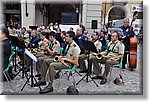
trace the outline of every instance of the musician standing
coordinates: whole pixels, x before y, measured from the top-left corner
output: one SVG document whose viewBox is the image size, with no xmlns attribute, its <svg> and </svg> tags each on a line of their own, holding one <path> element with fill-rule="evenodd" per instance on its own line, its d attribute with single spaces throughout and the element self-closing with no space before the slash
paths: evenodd
<svg viewBox="0 0 150 102">
<path fill-rule="evenodd" d="M 130 45 L 130 38 L 129 37 L 130 33 L 134 35 L 135 35 L 132 29 L 130 32 L 129 19 L 130 18 L 125 18 L 123 21 L 123 26 L 120 27 L 123 33 L 123 38 L 122 36 L 123 43 L 125 46 L 125 51 L 123 59 L 123 64 L 122 68 L 125 68 L 125 64 L 127 63 L 127 55 L 129 51 Z"/>
<path fill-rule="evenodd" d="M 78 58 L 80 53 L 80 49 L 78 45 L 75 43 L 73 39 L 75 34 L 71 31 L 68 31 L 66 35 L 66 40 L 68 44 L 67 45 L 66 51 L 65 52 L 65 56 L 63 57 L 60 56 L 58 59 L 60 60 L 58 61 L 65 61 L 65 63 L 69 66 L 71 66 L 75 64 L 78 64 Z M 47 69 L 46 80 L 48 83 L 48 85 L 42 90 L 40 90 L 41 95 L 43 93 L 53 92 L 51 91 L 53 91 L 53 87 L 52 85 L 54 78 L 55 80 L 57 75 L 56 72 L 57 74 L 56 70 L 58 70 L 62 68 L 66 68 L 66 64 L 65 66 L 62 62 L 52 62 L 49 66 L 48 71 Z"/>
<path fill-rule="evenodd" d="M 91 68 L 93 63 L 93 70 L 96 75 L 97 76 L 92 77 L 92 79 L 102 79 L 100 83 L 101 84 L 105 84 L 107 81 L 107 77 L 110 71 L 110 67 L 114 64 L 118 64 L 121 58 L 123 58 L 124 52 L 124 44 L 120 41 L 118 40 L 119 36 L 120 35 L 116 32 L 114 32 L 113 34 L 112 32 L 111 38 L 111 42 L 108 43 L 108 51 L 101 52 L 102 56 L 102 58 L 101 59 L 97 59 L 95 56 L 91 56 L 89 63 L 90 68 Z M 105 63 L 105 70 L 103 74 L 102 76 L 102 71 L 101 71 L 99 63 Z"/>
</svg>

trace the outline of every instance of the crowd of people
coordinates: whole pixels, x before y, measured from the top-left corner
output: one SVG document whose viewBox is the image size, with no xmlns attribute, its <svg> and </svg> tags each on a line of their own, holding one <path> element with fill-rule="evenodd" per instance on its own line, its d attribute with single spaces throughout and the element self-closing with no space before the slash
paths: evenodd
<svg viewBox="0 0 150 102">
<path fill-rule="evenodd" d="M 118 64 L 123 57 L 123 68 L 126 68 L 127 60 L 127 53 L 124 53 L 130 49 L 128 49 L 129 45 L 127 40 L 124 40 L 129 34 L 130 27 L 129 24 L 129 19 L 125 18 L 123 22 L 123 25 L 119 28 L 123 30 L 123 35 L 119 36 L 121 35 L 117 32 L 119 31 L 114 31 L 110 34 L 109 35 L 108 30 L 109 29 L 104 26 L 102 29 L 98 29 L 94 30 L 90 35 L 83 25 L 76 29 L 76 32 L 73 32 L 71 28 L 69 31 L 61 31 L 57 22 L 54 26 L 51 22 L 47 27 L 43 25 L 43 23 L 42 22 L 40 26 L 31 26 L 29 31 L 24 27 L 20 28 L 20 30 L 16 30 L 16 28 L 12 26 L 10 29 L 10 27 L 6 28 L 2 27 L 2 30 L 0 39 L 2 42 L 3 54 L 2 54 L 4 58 L 3 63 L 3 70 L 6 68 L 9 63 L 9 57 L 11 54 L 11 46 L 13 46 L 9 40 L 9 36 L 15 36 L 23 40 L 25 44 L 27 49 L 33 53 L 37 58 L 38 59 L 36 63 L 36 70 L 37 74 L 34 76 L 38 77 L 39 81 L 33 85 L 36 87 L 36 86 L 47 85 L 44 89 L 40 90 L 41 95 L 43 93 L 52 92 L 53 90 L 53 80 L 59 78 L 58 71 L 60 69 L 66 67 L 70 67 L 73 65 L 79 65 L 79 73 L 86 73 L 87 71 L 87 67 L 84 61 L 88 58 L 87 57 L 85 46 L 82 42 L 87 40 L 93 42 L 96 48 L 97 52 L 98 53 L 102 54 L 102 59 L 98 59 L 95 55 L 90 54 L 90 57 L 88 65 L 93 73 L 96 75 L 91 78 L 94 79 L 101 79 L 100 83 L 101 85 L 106 83 L 107 81 L 107 77 L 110 71 L 110 67 L 114 64 Z M 18 49 L 17 54 L 19 57 L 21 61 L 18 63 L 23 64 L 25 65 L 24 69 L 25 71 L 29 71 L 31 66 L 31 61 L 32 61 L 30 57 L 26 55 L 22 58 L 23 54 L 22 49 Z M 105 70 L 103 74 L 100 68 L 99 63 L 105 63 Z M 58 57 L 58 62 L 55 62 L 54 59 L 57 55 Z M 134 36 L 136 32 L 137 33 L 138 28 L 136 31 L 130 31 L 131 32 L 132 32 Z M 60 52 L 61 47 L 63 50 L 62 55 Z M 12 74 L 12 71 L 9 72 Z M 24 64 L 23 62 L 22 60 L 24 60 Z"/>
</svg>

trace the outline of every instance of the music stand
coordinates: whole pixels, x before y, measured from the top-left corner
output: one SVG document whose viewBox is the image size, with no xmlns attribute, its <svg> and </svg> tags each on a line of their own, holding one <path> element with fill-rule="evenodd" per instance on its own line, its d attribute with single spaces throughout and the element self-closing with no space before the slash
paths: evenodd
<svg viewBox="0 0 150 102">
<path fill-rule="evenodd" d="M 86 82 L 89 82 L 88 77 L 90 77 L 93 82 L 94 82 L 97 87 L 98 87 L 98 86 L 94 80 L 92 79 L 90 75 L 91 75 L 91 69 L 89 65 L 89 62 L 90 52 L 93 52 L 98 53 L 96 48 L 93 42 L 92 41 L 84 40 L 82 42 L 86 51 L 87 51 L 88 56 L 87 61 L 88 59 L 88 69 L 86 75 L 81 78 L 81 80 L 78 80 L 80 81 L 75 84 L 78 85 L 86 76 Z"/>
<path fill-rule="evenodd" d="M 37 82 L 33 74 L 33 61 L 37 62 L 37 58 L 31 53 L 26 49 L 25 50 L 25 54 L 29 57 L 30 57 L 32 61 L 31 62 L 31 71 L 30 69 L 31 73 L 27 79 L 27 80 L 21 89 L 22 92 L 24 88 L 31 78 L 31 87 L 33 87 L 34 83 L 34 79 L 36 83 L 37 83 Z M 41 91 L 41 87 L 39 85 L 39 87 Z M 29 84 L 28 83 L 28 85 L 29 85 Z"/>
<path fill-rule="evenodd" d="M 16 73 L 16 67 L 19 67 L 20 68 L 20 69 L 18 73 L 16 74 L 14 78 L 22 71 L 22 78 L 24 78 L 24 56 L 25 46 L 26 48 L 24 41 L 15 36 L 9 36 L 9 40 L 11 41 L 11 45 L 12 43 L 15 47 L 15 68 L 14 69 Z M 23 57 L 23 61 L 22 59 L 23 65 L 22 63 L 22 67 L 21 69 L 16 63 L 16 51 L 17 53 L 16 48 L 17 47 L 21 49 L 22 49 Z"/>
</svg>

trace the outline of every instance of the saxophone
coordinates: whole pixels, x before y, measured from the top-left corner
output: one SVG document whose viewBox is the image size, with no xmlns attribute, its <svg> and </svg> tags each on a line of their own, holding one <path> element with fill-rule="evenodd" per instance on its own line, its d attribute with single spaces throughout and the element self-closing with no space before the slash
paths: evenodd
<svg viewBox="0 0 150 102">
<path fill-rule="evenodd" d="M 103 58 L 102 54 L 98 53 L 92 53 L 91 55 L 97 56 L 95 57 L 98 59 L 102 59 Z M 121 58 L 117 58 L 109 57 L 110 59 L 116 61 L 120 59 Z"/>
<path fill-rule="evenodd" d="M 71 67 L 68 65 L 63 61 L 59 61 L 59 57 L 58 59 L 59 56 L 55 56 L 54 59 L 55 62 L 60 62 L 67 67 Z"/>
</svg>

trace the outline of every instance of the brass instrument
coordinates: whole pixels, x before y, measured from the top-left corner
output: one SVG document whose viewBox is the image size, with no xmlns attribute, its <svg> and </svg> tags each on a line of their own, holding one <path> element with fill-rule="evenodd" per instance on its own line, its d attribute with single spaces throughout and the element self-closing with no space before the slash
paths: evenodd
<svg viewBox="0 0 150 102">
<path fill-rule="evenodd" d="M 60 62 L 67 67 L 69 67 L 69 65 L 68 65 L 63 61 L 59 61 L 59 57 L 58 59 L 59 56 L 55 56 L 54 59 L 55 62 Z"/>
<path fill-rule="evenodd" d="M 37 53 L 37 51 L 38 53 L 37 48 L 31 48 L 28 50 L 32 53 Z"/>
<path fill-rule="evenodd" d="M 92 55 L 96 56 L 97 59 L 102 59 L 103 58 L 102 54 L 98 53 L 92 53 Z M 120 59 L 121 58 L 117 58 L 109 57 L 110 59 L 116 61 Z"/>
<path fill-rule="evenodd" d="M 96 56 L 97 59 L 102 59 L 102 54 L 98 53 L 92 53 L 92 55 Z"/>
</svg>

